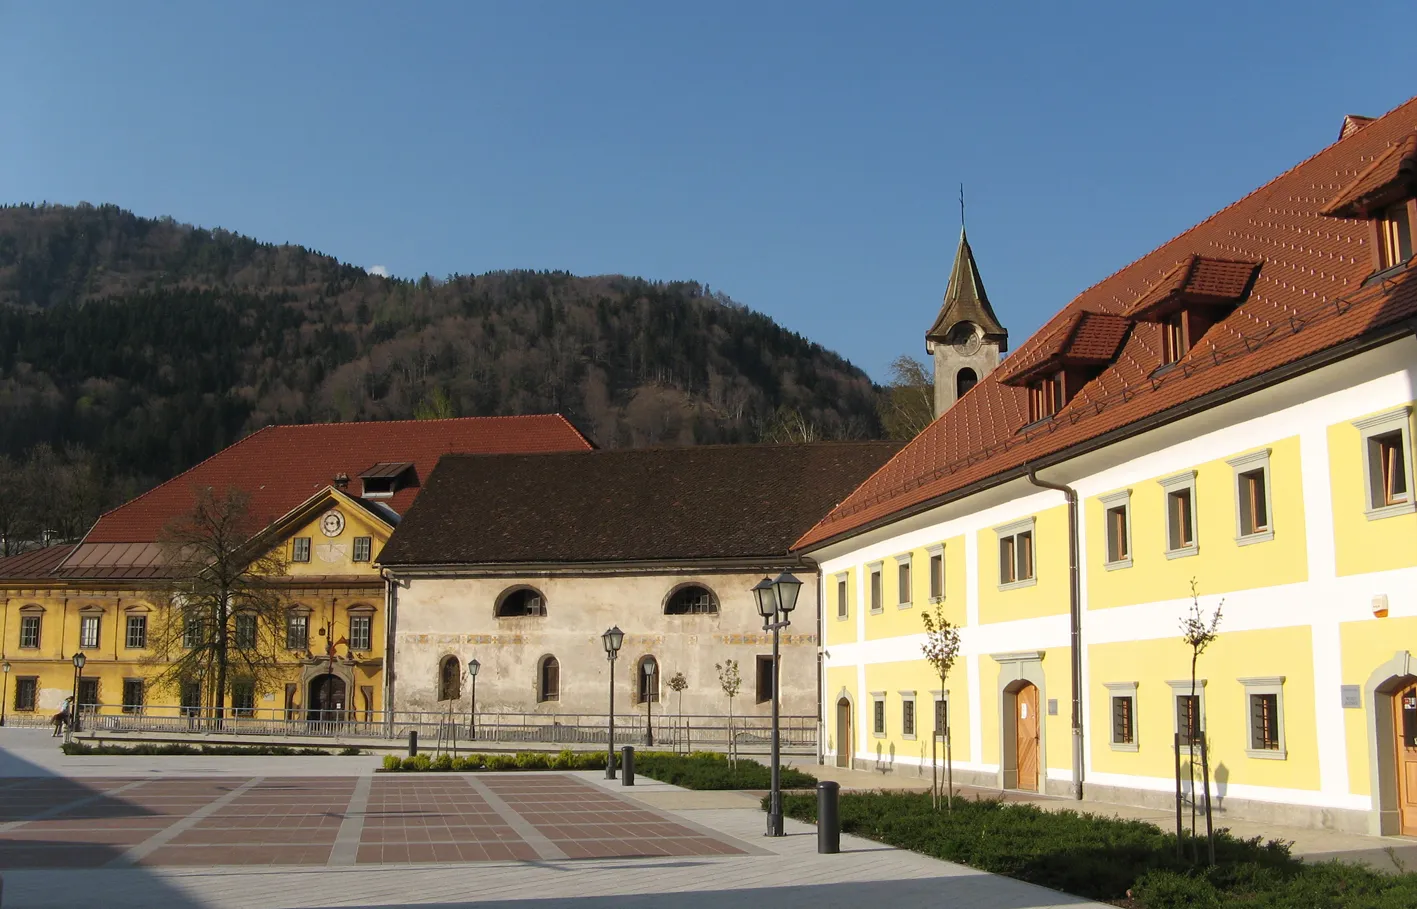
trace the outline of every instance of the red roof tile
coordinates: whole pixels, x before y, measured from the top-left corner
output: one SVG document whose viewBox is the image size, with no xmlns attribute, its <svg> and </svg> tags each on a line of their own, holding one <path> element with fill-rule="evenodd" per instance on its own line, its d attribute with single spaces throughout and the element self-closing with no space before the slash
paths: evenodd
<svg viewBox="0 0 1417 909">
<path fill-rule="evenodd" d="M 1192 255 L 1187 257 L 1138 298 L 1125 312 L 1129 318 L 1156 321 L 1183 306 L 1239 303 L 1247 294 L 1262 264 L 1256 261 L 1234 260 Z"/>
<path fill-rule="evenodd" d="M 1350 135 L 1079 295 L 1017 351 L 797 542 L 797 549 L 810 547 L 1014 474 L 1032 461 L 1055 456 L 1150 417 L 1163 418 L 1180 405 L 1417 316 L 1417 269 L 1363 287 L 1373 270 L 1368 224 L 1323 216 L 1327 201 L 1417 128 L 1417 98 Z M 1081 310 L 1122 315 L 1161 283 L 1182 281 L 1175 271 L 1192 257 L 1263 263 L 1245 302 L 1208 332 L 1170 372 L 1152 378 L 1161 361 L 1161 326 L 1144 322 L 1133 327 L 1114 364 L 1088 383 L 1056 416 L 1027 431 L 1027 391 L 1000 382 L 1012 360 L 1032 361 Z"/>
<path fill-rule="evenodd" d="M 1006 361 L 999 381 L 1009 384 L 1018 384 L 1038 373 L 1056 371 L 1066 366 L 1093 366 L 1110 364 L 1132 324 L 1129 318 L 1096 312 L 1078 311 L 1053 336 L 1041 344 L 1025 358 L 1016 355 Z"/>
<path fill-rule="evenodd" d="M 356 477 L 380 463 L 412 462 L 418 483 L 425 481 L 441 456 L 450 453 L 490 454 L 588 450 L 594 447 L 565 419 L 558 414 L 417 421 L 396 421 L 270 426 L 256 432 L 174 478 L 100 517 L 83 541 L 85 546 L 108 543 L 143 543 L 155 541 L 169 520 L 190 508 L 195 488 L 239 488 L 250 494 L 254 516 L 267 523 L 281 517 L 321 489 L 333 484 L 336 474 Z M 405 512 L 419 491 L 417 485 L 399 490 L 392 498 L 380 500 L 400 514 Z"/>
<path fill-rule="evenodd" d="M 71 545 L 53 545 L 0 559 L 0 582 L 19 580 L 36 580 L 48 578 L 53 570 L 75 547 Z"/>
<path fill-rule="evenodd" d="M 1366 216 L 1375 209 L 1409 198 L 1417 191 L 1417 132 L 1395 143 L 1384 153 L 1380 155 L 1329 201 L 1320 213 L 1333 216 L 1359 218 Z"/>
</svg>

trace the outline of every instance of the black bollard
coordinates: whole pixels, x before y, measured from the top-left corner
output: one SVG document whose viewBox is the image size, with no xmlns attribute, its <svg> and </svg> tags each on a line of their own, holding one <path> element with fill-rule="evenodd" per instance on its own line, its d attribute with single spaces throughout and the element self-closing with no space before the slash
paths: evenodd
<svg viewBox="0 0 1417 909">
<path fill-rule="evenodd" d="M 818 844 L 817 850 L 818 854 L 838 854 L 840 849 L 839 784 L 831 781 L 822 781 L 817 784 L 818 805 L 817 810 Z"/>
<path fill-rule="evenodd" d="M 416 730 L 411 730 L 409 733 L 408 746 L 408 756 L 411 757 L 416 756 L 418 752 L 418 734 Z"/>
<path fill-rule="evenodd" d="M 622 756 L 621 760 L 622 770 L 622 785 L 627 786 L 633 786 L 635 782 L 634 746 L 622 746 Z"/>
</svg>

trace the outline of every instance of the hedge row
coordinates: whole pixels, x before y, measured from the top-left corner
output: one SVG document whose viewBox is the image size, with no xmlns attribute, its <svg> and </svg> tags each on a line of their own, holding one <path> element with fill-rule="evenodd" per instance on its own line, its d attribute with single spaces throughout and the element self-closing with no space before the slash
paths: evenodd
<svg viewBox="0 0 1417 909">
<path fill-rule="evenodd" d="M 955 798 L 953 810 L 933 809 L 928 794 L 842 794 L 840 805 L 842 831 L 1087 898 L 1133 905 L 1139 909 L 1290 909 L 1296 907 L 1331 909 L 1412 909 L 1417 906 L 1417 874 L 1384 875 L 1363 867 L 1337 863 L 1307 864 L 1290 855 L 1289 843 L 1236 838 L 1223 830 L 1216 834 L 1216 866 L 1198 869 L 1177 853 L 1175 836 L 1150 823 L 1068 811 L 1044 811 L 1035 806 L 988 799 Z M 815 822 L 815 799 L 788 795 L 783 808 L 788 816 Z"/>
<path fill-rule="evenodd" d="M 764 789 L 770 787 L 770 768 L 756 761 L 740 760 L 731 763 L 721 754 L 704 752 L 682 755 L 665 752 L 637 752 L 635 756 L 636 774 L 691 789 Z M 543 752 L 522 752 L 514 754 L 474 754 L 456 757 L 445 753 L 435 758 L 425 754 L 404 758 L 391 755 L 385 757 L 382 769 L 386 772 L 476 772 L 562 770 L 604 770 L 608 756 L 601 752 L 576 752 L 565 750 L 555 754 Z M 816 784 L 814 777 L 784 766 L 781 771 L 781 783 L 786 788 L 810 788 Z"/>
<path fill-rule="evenodd" d="M 319 748 L 294 748 L 285 746 L 191 745 L 179 743 L 122 745 L 104 744 L 95 745 L 81 742 L 70 742 L 60 745 L 66 755 L 234 755 L 261 756 L 328 756 L 332 752 Z M 363 753 L 359 748 L 345 747 L 337 753 L 342 756 L 355 756 Z"/>
</svg>

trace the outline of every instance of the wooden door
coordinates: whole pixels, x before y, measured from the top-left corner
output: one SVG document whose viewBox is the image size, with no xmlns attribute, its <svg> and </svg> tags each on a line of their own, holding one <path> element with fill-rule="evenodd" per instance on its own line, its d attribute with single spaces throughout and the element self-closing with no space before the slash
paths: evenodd
<svg viewBox="0 0 1417 909">
<path fill-rule="evenodd" d="M 845 698 L 838 700 L 837 709 L 837 748 L 836 767 L 849 768 L 851 764 L 851 758 L 854 751 L 854 731 L 852 726 L 850 702 Z"/>
<path fill-rule="evenodd" d="M 1410 679 L 1393 697 L 1394 725 L 1394 737 L 1396 748 L 1396 773 L 1399 805 L 1400 833 L 1406 836 L 1417 836 L 1417 683 Z"/>
<path fill-rule="evenodd" d="M 1017 765 L 1017 780 L 1016 785 L 1017 789 L 1038 791 L 1039 751 L 1039 732 L 1038 689 L 1030 682 L 1017 692 L 1015 721 Z"/>
</svg>

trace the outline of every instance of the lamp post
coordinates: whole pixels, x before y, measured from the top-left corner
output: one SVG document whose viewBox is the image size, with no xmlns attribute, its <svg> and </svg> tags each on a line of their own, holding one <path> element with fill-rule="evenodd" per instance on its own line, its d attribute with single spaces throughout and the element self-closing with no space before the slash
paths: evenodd
<svg viewBox="0 0 1417 909">
<path fill-rule="evenodd" d="M 781 629 L 790 625 L 790 615 L 796 604 L 803 583 L 785 570 L 775 579 L 764 578 L 752 588 L 759 613 L 763 620 L 763 630 L 773 632 L 772 683 L 771 789 L 766 836 L 783 837 L 783 817 L 780 778 L 780 708 L 779 685 L 780 675 L 779 662 Z"/>
<path fill-rule="evenodd" d="M 470 725 L 470 738 L 476 741 L 476 680 L 480 667 L 480 662 L 474 658 L 468 661 L 467 669 L 471 684 Z"/>
<path fill-rule="evenodd" d="M 7 702 L 8 676 L 12 668 L 10 662 L 6 661 L 0 664 L 0 669 L 3 673 L 3 680 L 0 680 L 0 726 L 3 726 L 5 722 L 5 713 Z"/>
<path fill-rule="evenodd" d="M 73 705 L 73 711 L 70 722 L 70 728 L 71 732 L 81 731 L 80 714 L 81 714 L 80 691 L 82 676 L 82 671 L 86 661 L 86 655 L 80 650 L 73 655 L 72 662 L 75 669 L 75 675 Z"/>
<path fill-rule="evenodd" d="M 647 710 L 646 743 L 647 748 L 654 745 L 652 726 L 652 705 L 657 695 L 657 685 L 655 685 L 656 663 L 650 660 L 645 660 L 642 665 L 644 679 L 643 683 Z"/>
<path fill-rule="evenodd" d="M 614 749 L 614 666 L 617 655 L 623 643 L 624 633 L 616 625 L 602 633 L 602 641 L 610 664 L 609 715 L 606 779 L 616 779 Z"/>
</svg>

